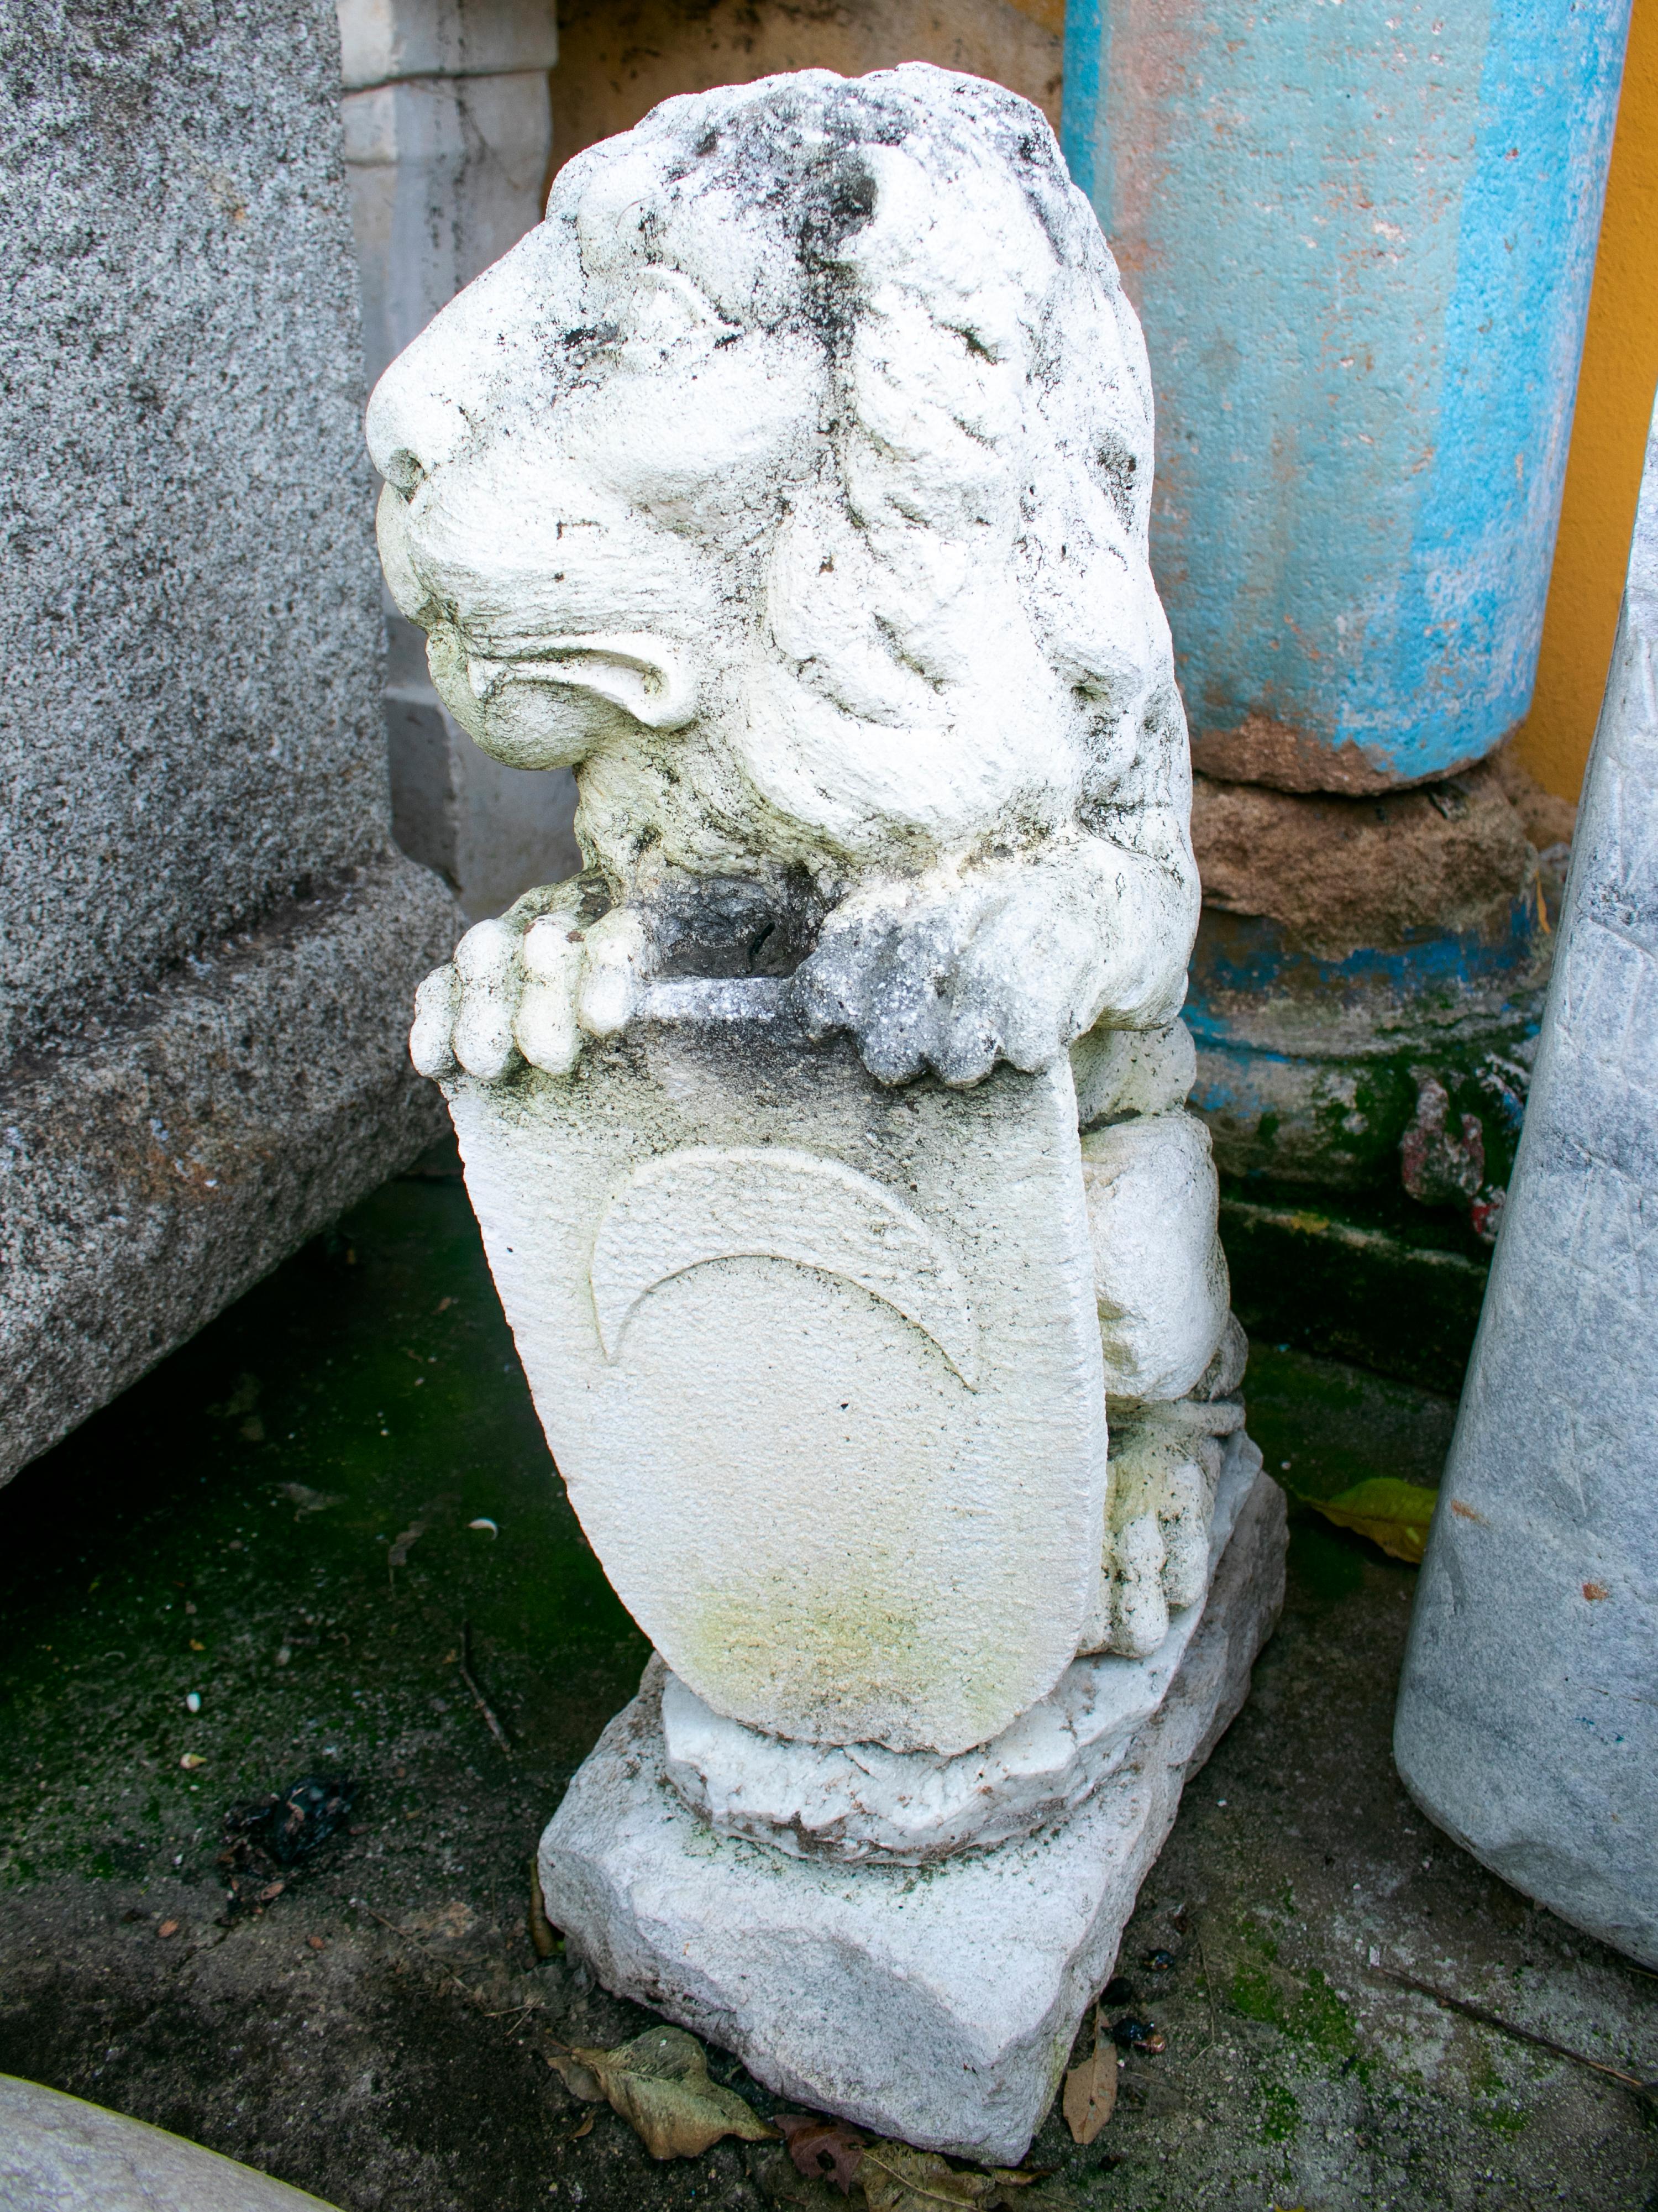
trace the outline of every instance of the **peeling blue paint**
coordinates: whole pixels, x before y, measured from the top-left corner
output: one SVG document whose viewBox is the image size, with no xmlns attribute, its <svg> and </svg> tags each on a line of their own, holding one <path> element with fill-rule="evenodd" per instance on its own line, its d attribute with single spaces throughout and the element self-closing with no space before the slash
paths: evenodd
<svg viewBox="0 0 1658 2212">
<path fill-rule="evenodd" d="M 1204 910 L 1183 1016 L 1196 1042 L 1198 1069 L 1191 1103 L 1209 1124 L 1224 1173 L 1327 1188 L 1399 1188 L 1400 1139 L 1417 1107 L 1419 1072 L 1442 1082 L 1458 1113 L 1478 1116 L 1494 1182 L 1505 1180 L 1520 1128 L 1552 947 L 1533 897 L 1522 896 L 1493 932 L 1421 932 L 1401 945 L 1327 960 L 1293 946 L 1273 921 Z"/>
<path fill-rule="evenodd" d="M 1094 201 L 1145 325 L 1159 415 L 1152 546 L 1200 767 L 1300 788 L 1364 789 L 1440 776 L 1491 750 L 1525 714 L 1533 679 L 1626 31 L 1628 0 L 1072 0 L 1067 14 L 1064 140 L 1074 177 Z"/>
</svg>

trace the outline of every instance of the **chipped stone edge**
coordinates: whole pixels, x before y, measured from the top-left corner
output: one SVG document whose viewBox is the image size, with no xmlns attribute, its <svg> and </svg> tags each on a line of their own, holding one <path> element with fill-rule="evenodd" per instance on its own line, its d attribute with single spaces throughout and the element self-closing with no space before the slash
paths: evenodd
<svg viewBox="0 0 1658 2212">
<path fill-rule="evenodd" d="M 1108 1978 L 1139 1888 L 1172 1828 L 1186 1782 L 1206 1759 L 1247 1699 L 1254 1661 L 1273 1629 L 1283 1601 L 1286 1537 L 1284 1495 L 1264 1471 L 1257 1475 L 1218 1571 L 1204 1619 L 1162 1707 L 1139 1733 L 1124 1765 L 1094 1797 L 1055 1828 L 925 1868 L 826 1866 L 712 1832 L 685 1807 L 663 1773 L 659 1664 L 653 1661 L 640 1694 L 606 1729 L 543 1835 L 537 1861 L 549 1917 L 603 1984 L 735 2052 L 766 2087 L 893 2137 L 967 2158 L 1012 2164 L 1023 2157 L 1051 2101 L 1085 2006 Z M 745 1942 L 726 1972 L 709 1949 L 656 1940 L 680 1925 L 731 1920 L 718 1893 L 742 1890 Z M 811 1927 L 786 1986 L 768 1981 L 757 1960 L 765 1938 Z M 940 1938 L 959 1931 L 993 1890 L 999 1917 L 953 1960 L 940 1956 Z M 843 1969 L 844 2019 L 836 2019 L 824 1962 Z"/>
</svg>

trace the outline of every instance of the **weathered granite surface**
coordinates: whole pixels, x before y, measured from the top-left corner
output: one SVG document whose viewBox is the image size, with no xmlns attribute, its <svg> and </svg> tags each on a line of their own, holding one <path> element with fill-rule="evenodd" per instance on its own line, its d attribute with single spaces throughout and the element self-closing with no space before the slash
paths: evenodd
<svg viewBox="0 0 1658 2212">
<path fill-rule="evenodd" d="M 604 1983 L 732 2050 L 771 2088 L 902 2140 L 992 2162 L 1017 2162 L 1048 2109 L 1084 2007 L 1108 1978 L 1134 1900 L 1172 1826 L 1182 1790 L 1243 1705 L 1254 1659 L 1277 1618 L 1284 1592 L 1284 1495 L 1268 1477 L 1256 1474 L 1191 1640 L 1158 1711 L 1137 1734 L 1116 1773 L 1072 1816 L 1040 1833 L 919 1869 L 805 1860 L 711 1830 L 687 1808 L 663 1770 L 660 1662 L 652 1662 L 639 1696 L 606 1729 L 542 1838 L 539 1863 L 548 1912 Z"/>
<path fill-rule="evenodd" d="M 402 1164 L 438 1124 L 410 1086 L 393 1014 L 452 925 L 443 887 L 392 849 L 378 702 L 381 624 L 358 424 L 362 390 L 354 259 L 342 167 L 337 30 L 327 0 L 228 0 L 124 10 L 77 0 L 18 0 L 0 20 L 0 786 L 4 791 L 0 1056 L 7 1146 L 0 1364 L 11 1384 L 0 1440 L 0 1476 L 50 1442 L 291 1248 L 318 1220 Z"/>
<path fill-rule="evenodd" d="M 1658 1187 L 1658 440 L 1649 443 L 1622 620 L 1583 797 L 1558 951 L 1518 1160 L 1418 1593 L 1399 1704 L 1395 1747 L 1400 1773 L 1424 1809 L 1490 1867 L 1564 1917 L 1651 1966 L 1658 1966 L 1658 1707 L 1652 1694 L 1658 1654 L 1658 1344 L 1653 1320 Z"/>
<path fill-rule="evenodd" d="M 131 1381 L 432 1139 L 432 1115 L 405 1068 L 403 995 L 387 961 L 421 963 L 444 945 L 452 923 L 435 880 L 404 860 L 381 859 L 306 900 L 284 902 L 252 930 L 212 943 L 110 1024 L 89 1024 L 75 1042 L 15 1060 L 0 1079 L 0 1339 L 7 1384 L 0 1405 L 0 1469 L 8 1474 Z"/>
<path fill-rule="evenodd" d="M 325 2212 L 321 2201 L 173 2134 L 29 2081 L 0 2075 L 0 2200 L 10 2212 Z"/>
</svg>

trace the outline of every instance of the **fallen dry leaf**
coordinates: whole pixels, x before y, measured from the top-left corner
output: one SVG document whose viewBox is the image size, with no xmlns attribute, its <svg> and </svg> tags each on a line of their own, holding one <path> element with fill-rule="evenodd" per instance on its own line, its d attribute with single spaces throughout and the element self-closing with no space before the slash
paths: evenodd
<svg viewBox="0 0 1658 2212">
<path fill-rule="evenodd" d="M 1309 1498 L 1302 1500 L 1331 1522 L 1369 1538 L 1391 1556 L 1411 1564 L 1421 1564 L 1437 1495 L 1437 1492 L 1394 1478 L 1378 1477 L 1367 1480 L 1326 1501 Z"/>
<path fill-rule="evenodd" d="M 527 1921 L 531 1941 L 537 1959 L 544 1960 L 555 1955 L 561 1947 L 562 1938 L 548 1919 L 537 1868 L 532 1860 L 530 1870 L 530 1887 Z"/>
<path fill-rule="evenodd" d="M 179 1933 L 181 1923 L 176 1919 L 169 1919 L 161 1923 L 157 1929 L 158 1937 L 163 1939 L 171 1938 Z"/>
<path fill-rule="evenodd" d="M 752 2155 L 749 2171 L 769 2212 L 838 2212 L 845 2201 L 828 2179 L 801 2175 L 780 2145 L 763 2148 Z"/>
<path fill-rule="evenodd" d="M 778 2114 L 775 2124 L 784 2135 L 794 2166 L 804 2178 L 830 2180 L 845 2195 L 849 2194 L 867 2145 L 867 2139 L 841 2123 L 817 2114 Z"/>
<path fill-rule="evenodd" d="M 1071 2187 L 1062 2176 L 1055 2174 L 1040 2180 L 1028 2196 L 1019 2199 L 1020 2212 L 1089 2212 L 1083 2200 Z"/>
<path fill-rule="evenodd" d="M 458 1899 L 423 1912 L 408 1916 L 404 1924 L 416 1935 L 454 1941 L 465 1937 L 474 1929 L 477 1916 L 464 1899 Z"/>
<path fill-rule="evenodd" d="M 544 2052 L 548 2066 L 559 2073 L 568 2089 L 579 2099 L 589 2101 L 605 2101 L 604 2089 L 594 2074 L 581 2063 L 572 2050 L 559 2050 Z"/>
<path fill-rule="evenodd" d="M 614 2050 L 575 2047 L 566 2053 L 549 2053 L 549 2063 L 557 2069 L 574 2094 L 593 2101 L 601 2097 L 634 2128 L 651 2155 L 659 2160 L 697 2156 L 727 2134 L 754 2142 L 774 2140 L 775 2132 L 741 2097 L 710 2080 L 705 2051 L 696 2039 L 680 2028 L 653 2028 Z"/>
<path fill-rule="evenodd" d="M 1013 2193 L 1029 2186 L 1040 2177 L 1005 2169 L 961 2172 L 950 2167 L 942 2155 L 878 2140 L 866 2145 L 857 2174 L 871 2212 L 936 2212 L 936 2208 L 1002 2207 L 1013 2201 Z"/>
<path fill-rule="evenodd" d="M 1112 2040 L 1101 2039 L 1097 2011 L 1095 2016 L 1092 2055 L 1066 2075 L 1061 2110 L 1073 2140 L 1084 2147 L 1093 2142 L 1112 2116 L 1116 2100 L 1119 2071 L 1116 2048 Z"/>
</svg>

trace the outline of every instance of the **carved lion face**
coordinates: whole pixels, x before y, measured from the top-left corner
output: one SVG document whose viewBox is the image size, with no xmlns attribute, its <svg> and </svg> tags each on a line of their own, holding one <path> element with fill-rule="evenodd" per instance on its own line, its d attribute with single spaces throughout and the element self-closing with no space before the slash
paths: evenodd
<svg viewBox="0 0 1658 2212">
<path fill-rule="evenodd" d="M 581 155 L 560 173 L 544 222 L 443 312 L 383 377 L 368 410 L 369 445 L 384 477 L 380 544 L 393 596 L 428 630 L 433 678 L 457 718 L 488 750 L 516 766 L 576 765 L 588 846 L 624 882 L 658 868 L 743 872 L 764 860 L 833 872 L 925 863 L 1046 836 L 1084 811 L 1120 805 L 1149 744 L 1167 743 L 1173 684 L 1167 636 L 1145 556 L 1151 472 L 1150 402 L 1142 348 L 1108 251 L 1038 112 L 996 87 L 915 65 L 853 82 L 819 70 L 665 103 L 634 131 Z"/>
</svg>

